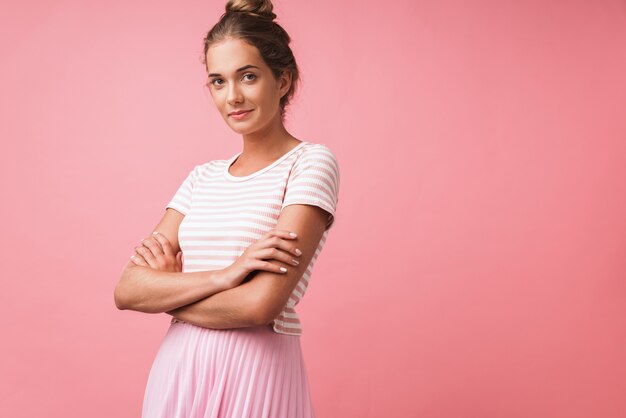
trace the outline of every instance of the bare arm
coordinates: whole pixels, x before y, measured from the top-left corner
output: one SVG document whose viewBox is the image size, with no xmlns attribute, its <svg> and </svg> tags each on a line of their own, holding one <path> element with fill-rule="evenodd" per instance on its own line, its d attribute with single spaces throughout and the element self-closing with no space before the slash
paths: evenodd
<svg viewBox="0 0 626 418">
<path fill-rule="evenodd" d="M 249 327 L 260 325 L 258 316 L 255 315 L 254 299 L 253 288 L 249 285 L 254 281 L 250 281 L 233 288 L 223 291 L 212 296 L 167 312 L 169 314 L 181 320 L 201 327 L 219 329 Z"/>
<path fill-rule="evenodd" d="M 178 231 L 184 215 L 176 210 L 168 207 L 164 215 L 155 228 L 165 239 L 152 235 L 147 239 L 143 240 L 143 245 L 134 249 L 153 261 L 152 251 L 157 252 L 163 256 L 157 261 L 162 264 L 156 269 L 146 266 L 136 265 L 131 261 L 127 264 L 115 289 L 114 294 L 115 303 L 118 309 L 128 309 L 148 313 L 160 313 L 195 302 L 227 288 L 224 279 L 222 270 L 187 273 L 183 273 L 177 263 L 176 255 L 180 250 L 178 239 Z"/>
<path fill-rule="evenodd" d="M 187 305 L 227 289 L 225 281 L 221 270 L 196 272 L 190 273 L 163 271 L 153 269 L 149 267 L 138 266 L 129 262 L 124 271 L 120 280 L 115 289 L 115 302 L 118 309 L 128 309 L 148 313 L 161 313 Z"/>
<path fill-rule="evenodd" d="M 302 251 L 299 266 L 294 266 L 278 261 L 276 262 L 287 268 L 287 273 L 283 274 L 260 270 L 250 281 L 185 306 L 166 312 L 176 318 L 202 327 L 219 329 L 255 326 L 268 324 L 280 313 L 311 260 L 323 234 L 329 214 L 317 206 L 296 204 L 285 207 L 281 213 L 276 228 L 292 231 L 298 234 L 297 245 Z"/>
</svg>

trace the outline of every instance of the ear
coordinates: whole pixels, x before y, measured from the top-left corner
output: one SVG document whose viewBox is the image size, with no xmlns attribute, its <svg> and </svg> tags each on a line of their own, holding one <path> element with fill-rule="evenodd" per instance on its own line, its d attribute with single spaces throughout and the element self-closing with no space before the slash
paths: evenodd
<svg viewBox="0 0 626 418">
<path fill-rule="evenodd" d="M 285 70 L 283 70 L 281 74 L 280 80 L 280 97 L 282 98 L 289 90 L 291 86 L 292 76 L 292 75 L 291 71 Z"/>
</svg>

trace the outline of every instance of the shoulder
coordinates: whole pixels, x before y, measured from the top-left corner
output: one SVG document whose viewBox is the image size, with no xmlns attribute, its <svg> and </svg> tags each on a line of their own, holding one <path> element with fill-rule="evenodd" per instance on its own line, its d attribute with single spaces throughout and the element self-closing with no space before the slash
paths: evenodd
<svg viewBox="0 0 626 418">
<path fill-rule="evenodd" d="M 331 148 L 325 144 L 309 142 L 307 141 L 302 148 L 301 154 L 306 155 L 324 155 L 331 156 L 336 159 L 335 155 Z"/>
<path fill-rule="evenodd" d="M 210 173 L 214 171 L 220 167 L 222 167 L 226 164 L 228 160 L 217 159 L 219 160 L 212 160 L 194 165 L 190 172 L 197 176 Z"/>
<path fill-rule="evenodd" d="M 339 162 L 337 156 L 330 148 L 330 147 L 324 144 L 307 142 L 302 148 L 299 153 L 296 160 L 296 165 L 310 165 L 323 167 L 325 166 L 329 169 L 336 172 L 336 175 L 339 175 Z"/>
</svg>

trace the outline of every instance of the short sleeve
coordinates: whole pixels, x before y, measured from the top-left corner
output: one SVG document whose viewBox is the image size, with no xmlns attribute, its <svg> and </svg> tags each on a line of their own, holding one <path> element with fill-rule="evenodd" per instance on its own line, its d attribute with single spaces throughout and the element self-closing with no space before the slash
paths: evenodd
<svg viewBox="0 0 626 418">
<path fill-rule="evenodd" d="M 305 150 L 298 158 L 292 168 L 287 184 L 281 209 L 291 204 L 306 204 L 320 207 L 330 214 L 326 229 L 327 231 L 334 225 L 335 215 L 338 199 L 340 180 L 339 165 L 335 156 L 325 145 L 317 144 L 317 146 Z"/>
<path fill-rule="evenodd" d="M 174 195 L 166 206 L 166 208 L 172 208 L 186 215 L 187 215 L 192 203 L 192 194 L 198 171 L 199 165 L 196 165 L 189 173 L 177 190 Z"/>
</svg>

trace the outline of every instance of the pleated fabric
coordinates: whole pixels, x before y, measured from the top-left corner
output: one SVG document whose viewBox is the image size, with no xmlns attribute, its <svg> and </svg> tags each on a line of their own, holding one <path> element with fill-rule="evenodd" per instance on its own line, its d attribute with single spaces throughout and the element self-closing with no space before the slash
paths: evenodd
<svg viewBox="0 0 626 418">
<path fill-rule="evenodd" d="M 173 322 L 170 326 L 159 348 L 150 371 L 143 399 L 142 418 L 315 418 L 310 395 L 308 378 L 300 343 L 300 337 L 277 333 L 269 326 L 223 329 L 208 329 L 184 322 Z"/>
</svg>

